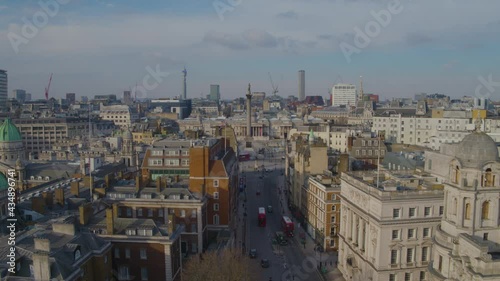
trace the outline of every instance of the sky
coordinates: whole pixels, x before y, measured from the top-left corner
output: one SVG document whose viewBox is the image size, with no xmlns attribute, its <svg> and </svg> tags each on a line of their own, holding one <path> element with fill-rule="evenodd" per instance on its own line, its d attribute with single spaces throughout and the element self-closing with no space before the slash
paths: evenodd
<svg viewBox="0 0 500 281">
<path fill-rule="evenodd" d="M 245 96 L 249 82 L 253 91 L 272 92 L 271 77 L 281 96 L 298 95 L 298 70 L 306 70 L 306 95 L 327 96 L 333 84 L 342 82 L 359 85 L 359 76 L 363 77 L 364 92 L 379 94 L 381 98 L 410 97 L 417 93 L 440 93 L 456 97 L 475 95 L 475 89 L 485 80 L 500 81 L 500 13 L 500 0 L 471 1 L 467 0 L 248 0 L 43 0 L 0 0 L 0 69 L 8 70 L 9 96 L 13 89 L 25 89 L 35 98 L 42 98 L 50 76 L 53 72 L 50 96 L 62 97 L 68 92 L 90 97 L 96 94 L 115 94 L 120 97 L 124 91 L 137 87 L 140 97 L 151 98 L 179 96 L 182 88 L 182 70 L 187 67 L 187 97 L 197 98 L 208 94 L 210 84 L 219 84 L 222 99 L 231 99 Z M 494 100 L 500 100 L 500 82 L 489 88 Z"/>
</svg>

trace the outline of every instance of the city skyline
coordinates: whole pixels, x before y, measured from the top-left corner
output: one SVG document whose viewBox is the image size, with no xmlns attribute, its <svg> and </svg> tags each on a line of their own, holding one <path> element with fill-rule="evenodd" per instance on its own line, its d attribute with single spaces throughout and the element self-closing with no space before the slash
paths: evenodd
<svg viewBox="0 0 500 281">
<path fill-rule="evenodd" d="M 4 1 L 0 4 L 0 37 L 0 68 L 9 71 L 8 93 L 15 89 L 23 89 L 32 94 L 34 99 L 43 98 L 50 74 L 55 73 L 50 96 L 63 98 L 66 92 L 73 92 L 80 96 L 92 96 L 96 94 L 113 94 L 120 95 L 142 81 L 150 73 L 147 68 L 167 72 L 144 97 L 150 98 L 179 96 L 182 92 L 182 70 L 186 67 L 189 71 L 187 78 L 187 98 L 205 97 L 209 92 L 210 84 L 220 84 L 222 100 L 245 96 L 246 85 L 250 82 L 254 91 L 273 93 L 268 73 L 270 73 L 282 96 L 298 95 L 297 70 L 306 70 L 306 95 L 327 95 L 333 84 L 340 81 L 357 85 L 362 74 L 365 92 L 379 94 L 382 99 L 400 96 L 411 97 L 417 92 L 440 93 L 454 97 L 473 95 L 481 77 L 492 76 L 492 81 L 500 81 L 500 74 L 496 68 L 500 59 L 495 54 L 500 22 L 495 11 L 500 7 L 500 2 L 486 1 L 479 5 L 468 1 L 414 2 L 400 1 L 399 6 L 391 1 L 224 1 L 196 1 L 173 3 L 154 1 L 145 6 L 133 1 L 94 1 L 90 3 L 58 0 L 58 12 L 48 13 L 48 22 L 31 35 L 24 37 L 23 29 L 26 21 L 33 22 L 33 17 L 45 11 L 37 2 L 27 3 Z M 380 30 L 370 37 L 365 47 L 355 43 L 356 28 L 364 30 L 378 20 Z M 346 55 L 346 46 L 356 48 L 356 52 Z M 53 4 L 56 0 L 44 1 Z"/>
</svg>

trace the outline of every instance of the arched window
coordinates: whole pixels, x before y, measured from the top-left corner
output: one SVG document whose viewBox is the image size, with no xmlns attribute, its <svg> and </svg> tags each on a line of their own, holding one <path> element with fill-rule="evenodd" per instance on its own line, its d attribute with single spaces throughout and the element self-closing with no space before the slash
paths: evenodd
<svg viewBox="0 0 500 281">
<path fill-rule="evenodd" d="M 454 215 L 456 215 L 457 214 L 458 204 L 457 198 L 453 198 L 452 213 Z"/>
<path fill-rule="evenodd" d="M 471 210 L 470 203 L 466 203 L 465 206 L 465 219 L 470 220 L 471 214 Z"/>
<path fill-rule="evenodd" d="M 489 219 L 489 213 L 490 203 L 489 201 L 485 201 L 484 203 L 483 201 L 482 208 L 482 219 L 485 220 Z"/>
<path fill-rule="evenodd" d="M 486 187 L 490 187 L 494 186 L 494 174 L 493 176 L 491 168 L 487 168 L 485 172 L 484 185 Z"/>
<path fill-rule="evenodd" d="M 455 183 L 458 183 L 460 179 L 460 168 L 457 166 L 455 166 L 455 173 L 453 178 L 453 182 Z"/>
</svg>

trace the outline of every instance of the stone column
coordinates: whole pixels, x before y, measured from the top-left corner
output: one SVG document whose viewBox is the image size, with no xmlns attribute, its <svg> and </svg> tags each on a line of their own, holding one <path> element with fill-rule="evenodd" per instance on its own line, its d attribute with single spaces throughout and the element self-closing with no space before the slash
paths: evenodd
<svg viewBox="0 0 500 281">
<path fill-rule="evenodd" d="M 360 239 L 359 240 L 360 247 L 363 251 L 365 248 L 365 223 L 363 219 L 362 220 L 361 218 L 359 226 L 360 225 L 359 235 Z"/>
<path fill-rule="evenodd" d="M 358 240 L 358 231 L 359 233 L 358 224 L 358 217 L 355 213 L 354 215 L 353 224 L 353 243 L 359 245 Z"/>
</svg>

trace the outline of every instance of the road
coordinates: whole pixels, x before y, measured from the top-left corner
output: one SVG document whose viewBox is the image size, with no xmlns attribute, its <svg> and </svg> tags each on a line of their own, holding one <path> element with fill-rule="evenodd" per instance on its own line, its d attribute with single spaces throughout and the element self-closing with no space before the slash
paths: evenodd
<svg viewBox="0 0 500 281">
<path fill-rule="evenodd" d="M 281 231 L 282 207 L 278 198 L 278 187 L 283 185 L 283 181 L 284 161 L 280 159 L 282 155 L 276 153 L 274 158 L 258 160 L 258 166 L 264 165 L 266 170 L 270 168 L 271 172 L 254 171 L 255 167 L 255 161 L 241 162 L 242 172 L 242 176 L 246 176 L 247 192 L 247 201 L 245 205 L 248 214 L 246 232 L 246 240 L 247 250 L 252 248 L 257 249 L 257 257 L 256 262 L 260 264 L 261 259 L 269 259 L 270 263 L 270 268 L 261 268 L 262 280 L 268 281 L 271 276 L 273 281 L 282 280 L 292 280 L 290 270 L 295 267 L 303 268 L 303 264 L 306 258 L 301 249 L 302 245 L 296 242 L 299 239 L 289 238 L 289 245 L 280 247 L 280 249 L 273 249 L 272 242 L 276 231 Z M 267 213 L 267 223 L 266 227 L 258 227 L 257 215 L 259 207 L 266 207 L 269 205 L 273 206 L 273 213 Z M 316 270 L 308 274 L 303 274 L 301 279 L 297 274 L 294 280 L 302 280 L 313 281 L 322 280 L 319 276 Z M 260 190 L 260 195 L 255 194 L 257 190 Z M 288 275 L 291 279 L 286 279 Z M 259 176 L 264 175 L 262 179 Z"/>
</svg>

